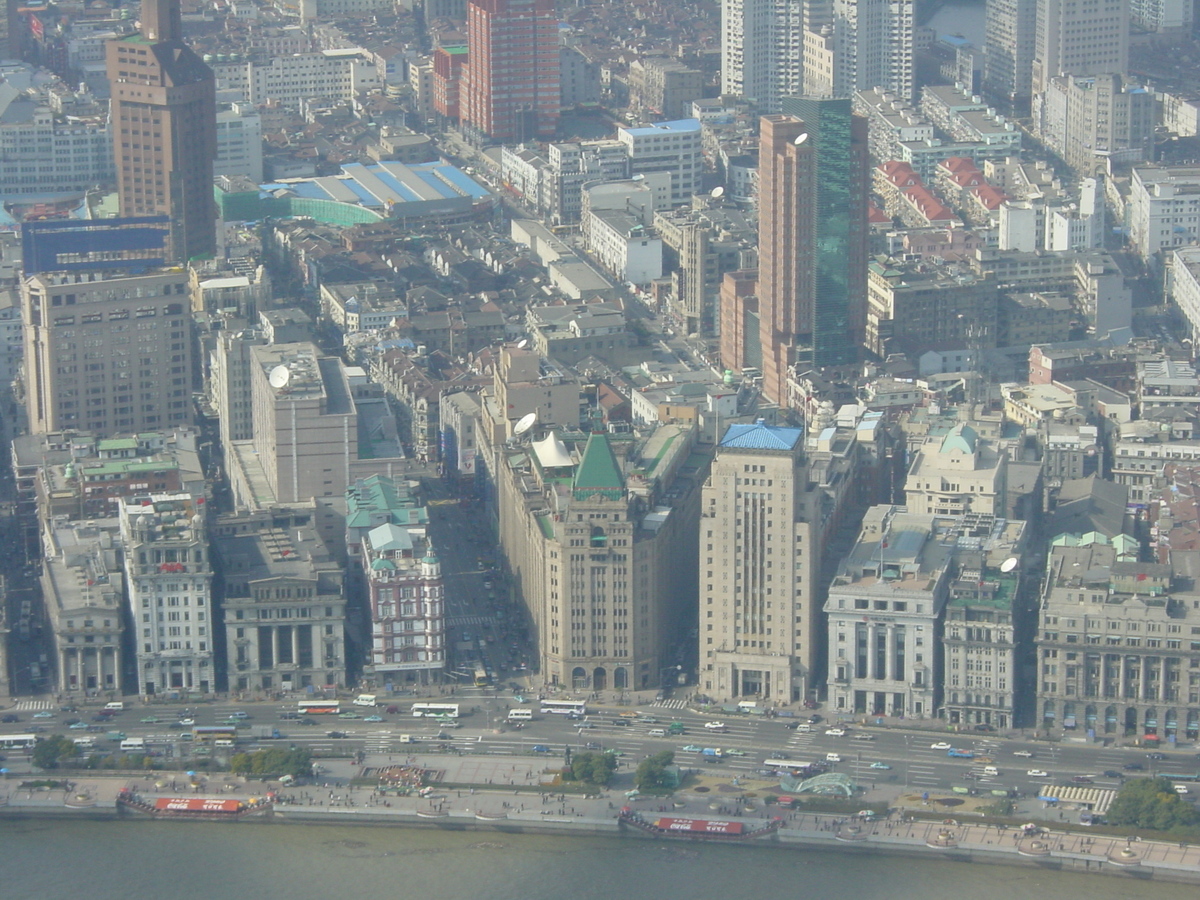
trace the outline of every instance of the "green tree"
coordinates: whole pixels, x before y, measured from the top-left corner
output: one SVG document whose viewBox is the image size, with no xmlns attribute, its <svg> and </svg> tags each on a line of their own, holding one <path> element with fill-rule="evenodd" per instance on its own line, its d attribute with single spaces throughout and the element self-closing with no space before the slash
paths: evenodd
<svg viewBox="0 0 1200 900">
<path fill-rule="evenodd" d="M 53 735 L 48 738 L 37 742 L 33 750 L 31 759 L 34 766 L 43 769 L 53 769 L 58 767 L 59 763 L 75 757 L 79 752 L 76 744 L 70 739 L 61 735 Z"/>
<path fill-rule="evenodd" d="M 567 776 L 569 780 L 577 781 L 600 786 L 607 786 L 611 777 L 617 766 L 617 760 L 614 754 L 593 752 L 576 753 L 572 758 L 571 766 Z"/>
<path fill-rule="evenodd" d="M 1126 825 L 1163 831 L 1194 825 L 1200 822 L 1200 815 L 1175 792 L 1172 782 L 1164 777 L 1132 779 L 1125 784 L 1106 814 L 1109 823 L 1115 825 Z"/>
<path fill-rule="evenodd" d="M 259 776 L 277 776 L 288 774 L 295 778 L 303 777 L 311 774 L 311 757 L 308 751 L 300 749 L 286 750 L 279 748 L 274 748 L 267 750 L 234 754 L 230 760 L 230 770 L 235 773 Z"/>
<path fill-rule="evenodd" d="M 643 791 L 653 791 L 668 787 L 668 781 L 666 775 L 666 768 L 673 764 L 674 756 L 673 751 L 661 751 L 643 760 L 639 765 L 635 774 L 635 783 L 638 790 Z"/>
</svg>

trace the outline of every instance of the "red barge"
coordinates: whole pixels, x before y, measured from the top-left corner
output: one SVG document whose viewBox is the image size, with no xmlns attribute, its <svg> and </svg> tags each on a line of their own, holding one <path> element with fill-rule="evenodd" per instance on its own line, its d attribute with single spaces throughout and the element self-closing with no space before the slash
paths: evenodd
<svg viewBox="0 0 1200 900">
<path fill-rule="evenodd" d="M 760 826 L 749 828 L 745 822 L 723 819 L 703 819 L 679 817 L 648 817 L 632 807 L 623 807 L 617 817 L 622 826 L 628 826 L 651 836 L 661 838 L 729 842 L 745 842 L 775 834 L 782 827 L 783 818 L 775 817 Z"/>
</svg>

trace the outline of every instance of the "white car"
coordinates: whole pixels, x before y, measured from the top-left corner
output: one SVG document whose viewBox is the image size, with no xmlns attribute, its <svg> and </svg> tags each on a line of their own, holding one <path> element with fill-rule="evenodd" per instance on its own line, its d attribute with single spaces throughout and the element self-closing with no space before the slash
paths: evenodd
<svg viewBox="0 0 1200 900">
<path fill-rule="evenodd" d="M 1027 771 L 1027 776 L 1031 777 L 1040 778 L 1044 778 L 1049 777 L 1048 772 L 1038 769 L 1031 769 Z"/>
<path fill-rule="evenodd" d="M 834 752 L 826 753 L 825 761 L 831 763 L 840 763 L 842 760 L 839 754 Z"/>
<path fill-rule="evenodd" d="M 938 742 L 931 744 L 931 750 L 948 750 L 952 749 L 952 744 L 948 742 Z"/>
<path fill-rule="evenodd" d="M 831 736 L 845 736 L 846 733 L 845 729 L 838 727 L 834 727 L 826 730 L 824 735 Z"/>
<path fill-rule="evenodd" d="M 705 723 L 704 728 L 709 731 L 722 732 L 726 730 L 726 726 L 724 722 L 716 721 Z"/>
<path fill-rule="evenodd" d="M 1031 751 L 1027 750 L 1017 750 L 1019 751 L 1014 751 L 1013 755 L 1017 757 L 1026 758 L 1033 758 L 1035 754 Z"/>
</svg>

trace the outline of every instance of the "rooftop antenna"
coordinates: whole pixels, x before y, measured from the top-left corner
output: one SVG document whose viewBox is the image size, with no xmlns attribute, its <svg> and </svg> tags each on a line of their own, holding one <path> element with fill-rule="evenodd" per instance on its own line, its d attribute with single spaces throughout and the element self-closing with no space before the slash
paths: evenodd
<svg viewBox="0 0 1200 900">
<path fill-rule="evenodd" d="M 536 412 L 531 412 L 522 417 L 515 425 L 513 431 L 513 436 L 518 437 L 523 435 L 529 431 L 537 422 L 538 416 Z"/>
<path fill-rule="evenodd" d="M 719 199 L 723 196 L 725 192 L 725 188 L 722 186 L 714 187 L 710 193 L 711 198 L 715 199 Z"/>
<path fill-rule="evenodd" d="M 1001 573 L 1008 573 L 1013 571 L 1018 566 L 1019 562 L 1018 558 L 1014 557 L 1009 557 L 999 566 Z"/>
<path fill-rule="evenodd" d="M 269 384 L 274 388 L 279 389 L 284 387 L 290 382 L 290 369 L 285 365 L 277 365 L 271 371 L 269 375 Z"/>
<path fill-rule="evenodd" d="M 523 338 L 516 344 L 516 348 L 520 350 L 524 350 L 528 347 L 529 341 L 527 338 Z"/>
<path fill-rule="evenodd" d="M 794 141 L 794 144 L 798 146 L 804 144 L 808 140 L 809 136 L 809 132 L 804 132 L 797 136 Z"/>
</svg>

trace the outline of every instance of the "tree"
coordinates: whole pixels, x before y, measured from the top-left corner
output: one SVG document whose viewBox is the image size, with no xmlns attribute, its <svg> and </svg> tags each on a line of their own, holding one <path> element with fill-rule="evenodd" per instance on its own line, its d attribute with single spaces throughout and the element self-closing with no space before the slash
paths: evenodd
<svg viewBox="0 0 1200 900">
<path fill-rule="evenodd" d="M 1193 807 L 1183 802 L 1170 780 L 1164 777 L 1132 779 L 1124 785 L 1106 814 L 1106 818 L 1110 824 L 1132 826 L 1163 831 L 1194 825 L 1200 822 L 1200 816 Z"/>
<path fill-rule="evenodd" d="M 639 765 L 635 774 L 635 781 L 637 789 L 641 791 L 654 791 L 670 786 L 666 774 L 666 768 L 673 764 L 674 756 L 673 751 L 661 751 L 643 760 Z"/>
<path fill-rule="evenodd" d="M 31 760 L 33 765 L 42 769 L 52 769 L 57 768 L 60 762 L 73 758 L 79 753 L 78 748 L 74 741 L 61 735 L 53 735 L 48 738 L 37 742 L 32 753 Z"/>
<path fill-rule="evenodd" d="M 298 779 L 312 774 L 311 757 L 307 750 L 299 749 L 285 750 L 278 747 L 267 750 L 234 754 L 230 760 L 230 770 L 234 773 L 261 776 L 278 776 L 286 774 Z"/>
<path fill-rule="evenodd" d="M 569 780 L 582 782 L 599 786 L 607 786 L 611 777 L 617 766 L 617 759 L 615 755 L 610 753 L 585 752 L 576 754 L 572 758 L 570 769 L 566 775 Z"/>
</svg>

